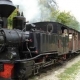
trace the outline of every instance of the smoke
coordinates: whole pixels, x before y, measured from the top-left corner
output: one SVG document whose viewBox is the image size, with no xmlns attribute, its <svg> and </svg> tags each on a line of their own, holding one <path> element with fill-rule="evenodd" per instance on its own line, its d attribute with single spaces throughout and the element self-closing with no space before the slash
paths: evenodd
<svg viewBox="0 0 80 80">
<path fill-rule="evenodd" d="M 33 22 L 45 21 L 49 21 L 50 20 L 51 10 L 50 12 L 50 7 L 48 3 L 48 0 L 12 0 L 15 5 L 19 5 L 20 6 L 19 9 L 20 7 L 20 12 L 24 11 L 23 12 L 24 16 L 26 17 L 26 21 Z"/>
</svg>

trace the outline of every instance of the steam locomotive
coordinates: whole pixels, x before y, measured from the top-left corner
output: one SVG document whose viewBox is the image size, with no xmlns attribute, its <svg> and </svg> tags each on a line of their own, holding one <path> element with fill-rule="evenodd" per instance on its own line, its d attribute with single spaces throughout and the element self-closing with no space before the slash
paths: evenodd
<svg viewBox="0 0 80 80">
<path fill-rule="evenodd" d="M 25 17 L 21 16 L 15 16 L 13 19 L 13 28 L 12 30 L 7 28 L 7 19 L 10 15 L 15 9 L 15 7 L 10 0 L 0 0 L 0 80 L 27 80 L 27 79 L 30 75 L 34 74 L 34 75 L 39 73 L 39 70 L 50 65 L 52 65 L 56 63 L 57 62 L 65 60 L 72 55 L 78 54 L 80 50 L 80 32 L 77 31 L 68 27 L 67 26 L 57 22 L 38 22 L 30 24 L 26 24 L 26 20 Z"/>
</svg>

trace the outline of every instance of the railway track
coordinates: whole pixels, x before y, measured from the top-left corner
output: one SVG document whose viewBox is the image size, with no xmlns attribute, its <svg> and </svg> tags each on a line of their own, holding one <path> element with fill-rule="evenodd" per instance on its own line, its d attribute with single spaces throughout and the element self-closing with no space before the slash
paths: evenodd
<svg viewBox="0 0 80 80">
<path fill-rule="evenodd" d="M 29 77 L 29 80 L 57 80 L 59 79 L 55 76 L 61 73 L 67 68 L 74 64 L 80 60 L 80 55 L 76 55 L 78 56 L 73 56 L 73 57 L 68 59 L 62 63 L 58 63 L 44 68 L 41 70 L 40 69 L 40 73 L 34 76 L 33 75 Z"/>
</svg>

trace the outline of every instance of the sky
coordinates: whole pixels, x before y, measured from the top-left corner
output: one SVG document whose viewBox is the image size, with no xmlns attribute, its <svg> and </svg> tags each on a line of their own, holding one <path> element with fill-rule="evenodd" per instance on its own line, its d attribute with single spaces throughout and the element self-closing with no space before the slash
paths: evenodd
<svg viewBox="0 0 80 80">
<path fill-rule="evenodd" d="M 80 6 L 80 0 L 56 0 L 58 7 L 58 8 L 60 11 L 64 11 L 64 9 L 67 13 L 68 11 L 72 13 L 70 14 L 73 15 L 77 20 L 78 21 L 80 22 L 80 8 L 79 10 Z M 21 5 L 22 7 L 21 6 L 22 9 L 20 10 L 24 10 L 26 12 L 25 16 L 26 14 L 27 19 L 33 18 L 31 17 L 34 16 L 35 18 L 35 14 L 38 14 L 39 10 L 37 6 L 38 6 L 37 1 L 38 0 L 12 0 L 13 2 L 13 4 L 17 5 Z M 27 12 L 25 10 L 26 7 Z M 25 7 L 23 7 L 24 5 Z M 30 3 L 32 4 L 29 4 Z M 30 8 L 30 6 L 31 6 L 31 7 Z"/>
<path fill-rule="evenodd" d="M 80 0 L 56 0 L 58 7 L 60 11 L 64 11 L 65 9 L 66 12 L 70 11 L 71 13 L 77 20 L 78 21 L 80 22 Z"/>
</svg>

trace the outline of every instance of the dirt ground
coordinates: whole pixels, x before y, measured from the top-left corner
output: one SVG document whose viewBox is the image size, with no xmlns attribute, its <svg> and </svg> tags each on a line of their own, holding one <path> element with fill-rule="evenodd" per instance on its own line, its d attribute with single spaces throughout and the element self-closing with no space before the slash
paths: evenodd
<svg viewBox="0 0 80 80">
<path fill-rule="evenodd" d="M 58 80 L 60 79 L 56 76 L 62 73 L 62 71 L 63 73 L 65 69 L 68 68 L 79 61 L 80 61 L 80 55 L 78 56 L 73 59 L 72 59 L 60 66 L 58 66 L 54 68 L 54 67 L 50 70 L 49 70 L 45 73 L 41 73 L 41 74 L 37 76 L 37 75 L 30 79 L 28 80 Z M 80 70 L 79 72 L 76 76 L 75 80 L 80 80 Z"/>
</svg>

